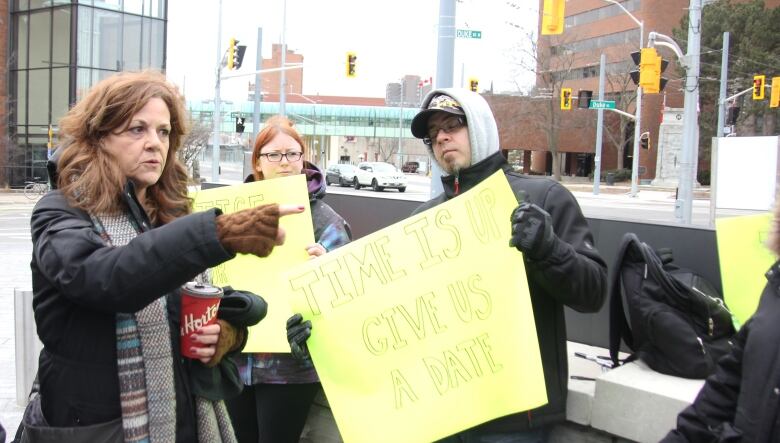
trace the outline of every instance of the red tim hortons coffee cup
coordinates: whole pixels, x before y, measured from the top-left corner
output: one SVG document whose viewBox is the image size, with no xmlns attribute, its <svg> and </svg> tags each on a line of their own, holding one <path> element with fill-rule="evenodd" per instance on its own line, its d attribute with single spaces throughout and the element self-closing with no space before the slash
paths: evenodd
<svg viewBox="0 0 780 443">
<path fill-rule="evenodd" d="M 181 354 L 185 357 L 195 359 L 200 357 L 191 351 L 191 347 L 203 347 L 201 343 L 193 341 L 192 337 L 201 327 L 217 323 L 217 313 L 223 293 L 221 288 L 202 283 L 190 282 L 182 287 L 181 294 L 181 307 L 180 330 Z"/>
</svg>

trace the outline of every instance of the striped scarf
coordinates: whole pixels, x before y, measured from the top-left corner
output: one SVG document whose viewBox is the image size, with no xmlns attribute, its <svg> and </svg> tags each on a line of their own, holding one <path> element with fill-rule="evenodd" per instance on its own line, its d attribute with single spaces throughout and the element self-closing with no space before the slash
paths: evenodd
<svg viewBox="0 0 780 443">
<path fill-rule="evenodd" d="M 125 442 L 139 442 L 144 443 L 171 442 L 176 440 L 176 395 L 173 368 L 174 353 L 171 344 L 170 327 L 167 316 L 166 297 L 161 297 L 134 314 L 116 313 L 117 360 L 121 407 Z M 199 442 L 236 442 L 235 435 L 224 403 L 196 397 L 195 402 Z M 125 246 L 141 231 L 135 222 L 124 213 L 112 215 L 91 216 L 97 232 L 108 246 Z"/>
</svg>

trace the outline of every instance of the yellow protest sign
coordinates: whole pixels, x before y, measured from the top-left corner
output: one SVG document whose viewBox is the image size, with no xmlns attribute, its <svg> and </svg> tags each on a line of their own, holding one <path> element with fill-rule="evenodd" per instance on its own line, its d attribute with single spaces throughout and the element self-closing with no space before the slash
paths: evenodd
<svg viewBox="0 0 780 443">
<path fill-rule="evenodd" d="M 381 230 L 297 267 L 285 274 L 294 310 L 312 321 L 312 336 L 307 343 L 344 441 L 351 442 L 429 442 L 489 420 L 545 404 L 547 400 L 535 326 L 522 255 L 507 244 L 510 237 L 509 217 L 517 202 L 502 172 L 498 172 L 475 188 L 454 199 Z"/>
<path fill-rule="evenodd" d="M 304 213 L 285 216 L 280 221 L 280 225 L 287 232 L 284 245 L 275 247 L 271 255 L 265 258 L 240 254 L 235 258 L 212 269 L 212 284 L 219 286 L 229 285 L 236 289 L 250 291 L 263 297 L 268 304 L 267 317 L 257 325 L 249 328 L 249 337 L 244 352 L 291 352 L 286 339 L 285 321 L 291 316 L 289 301 L 285 299 L 287 292 L 282 286 L 281 274 L 292 266 L 309 260 L 305 247 L 315 242 L 305 176 L 299 175 L 238 185 L 221 187 L 198 191 L 193 194 L 195 211 L 207 210 L 216 206 L 226 213 L 270 203 L 297 204 L 306 206 Z"/>
<path fill-rule="evenodd" d="M 716 234 L 724 299 L 729 309 L 741 325 L 756 311 L 761 293 L 766 283 L 765 272 L 776 260 L 767 247 L 766 243 L 771 226 L 771 213 L 757 215 L 722 218 L 716 220 Z"/>
</svg>

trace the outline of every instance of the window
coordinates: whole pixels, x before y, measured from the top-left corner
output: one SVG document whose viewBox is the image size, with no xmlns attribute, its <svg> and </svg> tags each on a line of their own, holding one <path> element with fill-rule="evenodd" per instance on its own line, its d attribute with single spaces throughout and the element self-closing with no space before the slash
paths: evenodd
<svg viewBox="0 0 780 443">
<path fill-rule="evenodd" d="M 53 16 L 52 30 L 54 37 L 52 43 L 52 62 L 51 64 L 53 68 L 67 66 L 69 65 L 70 53 L 70 34 L 71 8 L 57 8 L 53 10 Z"/>
<path fill-rule="evenodd" d="M 51 33 L 51 10 L 46 10 L 30 14 L 29 54 L 29 68 L 46 68 L 50 67 L 51 61 L 50 51 Z"/>
<path fill-rule="evenodd" d="M 93 18 L 92 47 L 92 52 L 89 66 L 116 71 L 121 70 L 120 43 L 121 45 L 121 18 L 119 13 L 95 9 Z"/>
</svg>

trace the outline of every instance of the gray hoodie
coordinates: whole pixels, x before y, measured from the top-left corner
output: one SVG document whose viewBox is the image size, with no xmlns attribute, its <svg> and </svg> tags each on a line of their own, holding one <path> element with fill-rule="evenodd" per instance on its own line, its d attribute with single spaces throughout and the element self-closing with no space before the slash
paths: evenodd
<svg viewBox="0 0 780 443">
<path fill-rule="evenodd" d="M 493 154 L 499 150 L 499 137 L 496 122 L 492 112 L 486 100 L 479 94 L 466 89 L 458 88 L 442 88 L 433 90 L 427 94 L 422 103 L 421 108 L 426 110 L 433 97 L 443 94 L 450 96 L 460 104 L 465 114 L 469 133 L 469 139 L 471 147 L 471 164 L 473 165 Z"/>
</svg>

